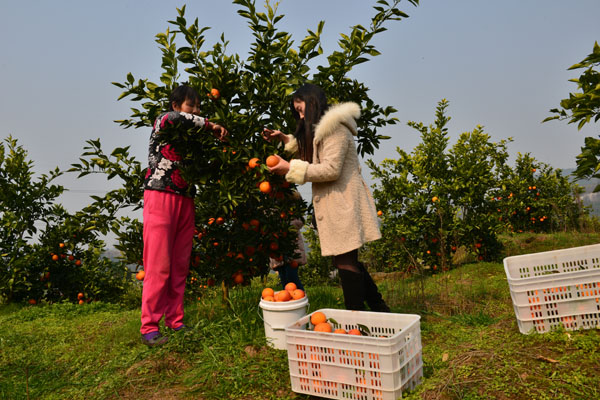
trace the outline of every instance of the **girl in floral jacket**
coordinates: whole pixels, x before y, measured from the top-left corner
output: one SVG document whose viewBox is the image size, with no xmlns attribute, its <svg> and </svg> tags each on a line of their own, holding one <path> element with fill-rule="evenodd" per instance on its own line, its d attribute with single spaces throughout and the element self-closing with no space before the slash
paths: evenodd
<svg viewBox="0 0 600 400">
<path fill-rule="evenodd" d="M 170 125 L 175 125 L 182 129 L 200 128 L 223 140 L 227 134 L 227 130 L 221 126 L 210 122 L 206 118 L 198 117 L 199 94 L 189 86 L 183 85 L 173 90 L 169 100 L 170 111 L 159 116 L 155 122 L 151 133 L 149 149 L 149 164 L 144 185 L 143 231 L 144 250 L 143 259 L 145 274 L 142 297 L 141 328 L 142 342 L 149 346 L 161 345 L 167 341 L 167 337 L 162 335 L 159 330 L 159 321 L 164 315 L 166 327 L 176 330 L 183 328 L 183 301 L 195 226 L 194 186 L 187 183 L 181 175 L 180 169 L 182 158 L 169 144 L 160 139 L 161 130 Z"/>
</svg>

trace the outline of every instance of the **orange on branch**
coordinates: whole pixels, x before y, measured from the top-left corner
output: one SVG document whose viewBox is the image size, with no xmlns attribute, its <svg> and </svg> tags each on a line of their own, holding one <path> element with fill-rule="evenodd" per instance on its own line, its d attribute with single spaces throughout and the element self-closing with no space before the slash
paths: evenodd
<svg viewBox="0 0 600 400">
<path fill-rule="evenodd" d="M 251 158 L 248 163 L 249 168 L 253 169 L 259 165 L 259 159 L 255 157 L 256 158 Z"/>
<path fill-rule="evenodd" d="M 145 277 L 145 271 L 143 270 L 141 270 L 136 273 L 136 279 L 140 281 L 142 281 Z"/>
<path fill-rule="evenodd" d="M 219 99 L 220 97 L 220 91 L 218 89 L 214 88 L 212 90 L 211 88 L 210 96 L 214 99 Z"/>
<path fill-rule="evenodd" d="M 271 193 L 272 189 L 270 182 L 266 181 L 264 181 L 259 184 L 259 189 L 261 192 L 266 194 Z"/>
<path fill-rule="evenodd" d="M 244 281 L 244 277 L 241 271 L 237 271 L 233 276 L 233 279 L 234 283 L 239 284 L 243 283 Z"/>
</svg>

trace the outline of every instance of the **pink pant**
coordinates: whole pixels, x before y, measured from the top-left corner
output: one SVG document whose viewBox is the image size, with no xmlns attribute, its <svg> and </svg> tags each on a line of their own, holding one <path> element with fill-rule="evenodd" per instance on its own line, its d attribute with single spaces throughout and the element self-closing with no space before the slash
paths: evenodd
<svg viewBox="0 0 600 400">
<path fill-rule="evenodd" d="M 183 322 L 183 303 L 186 279 L 188 274 L 195 224 L 193 199 L 180 195 L 160 191 L 146 190 L 144 194 L 143 223 L 143 239 L 144 243 L 143 258 L 145 274 L 143 285 L 141 319 L 141 327 L 140 332 L 144 334 L 159 330 L 159 320 L 165 315 L 165 325 L 170 328 L 179 328 Z"/>
</svg>

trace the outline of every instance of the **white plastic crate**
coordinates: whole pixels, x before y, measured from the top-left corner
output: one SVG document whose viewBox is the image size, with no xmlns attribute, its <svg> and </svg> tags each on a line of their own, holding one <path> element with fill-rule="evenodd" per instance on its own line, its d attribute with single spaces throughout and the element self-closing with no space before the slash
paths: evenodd
<svg viewBox="0 0 600 400">
<path fill-rule="evenodd" d="M 514 309 L 520 332 L 526 334 L 535 331 L 543 333 L 561 326 L 568 330 L 595 328 L 600 325 L 600 245 L 592 245 L 504 258 L 504 266 L 509 286 Z"/>
<path fill-rule="evenodd" d="M 362 336 L 308 331 L 310 315 L 305 316 L 286 328 L 286 338 L 292 391 L 333 399 L 388 400 L 395 400 L 402 397 L 402 391 L 411 390 L 420 383 L 422 376 L 422 352 L 420 332 L 420 319 L 419 315 L 325 309 L 321 309 L 335 329 L 342 328 L 347 330 L 366 327 L 371 336 Z"/>
</svg>

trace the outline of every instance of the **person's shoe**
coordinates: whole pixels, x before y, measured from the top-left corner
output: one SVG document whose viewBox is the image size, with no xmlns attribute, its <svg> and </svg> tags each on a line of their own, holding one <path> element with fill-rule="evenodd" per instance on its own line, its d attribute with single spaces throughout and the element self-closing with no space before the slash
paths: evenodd
<svg viewBox="0 0 600 400">
<path fill-rule="evenodd" d="M 154 331 L 146 334 L 141 334 L 141 339 L 142 343 L 150 347 L 158 346 L 164 344 L 168 341 L 168 337 L 164 336 L 158 331 Z"/>
<path fill-rule="evenodd" d="M 183 324 L 176 328 L 171 328 L 173 331 L 178 332 L 185 332 L 190 330 L 190 328 L 184 324 Z"/>
</svg>

